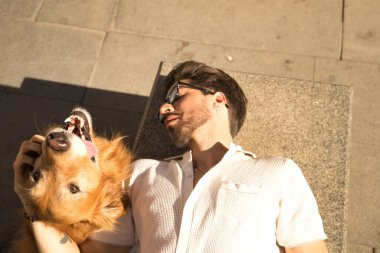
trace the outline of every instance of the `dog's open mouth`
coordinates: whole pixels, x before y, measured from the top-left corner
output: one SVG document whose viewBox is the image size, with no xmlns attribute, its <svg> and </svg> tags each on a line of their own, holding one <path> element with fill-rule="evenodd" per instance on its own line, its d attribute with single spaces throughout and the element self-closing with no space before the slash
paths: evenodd
<svg viewBox="0 0 380 253">
<path fill-rule="evenodd" d="M 77 110 L 76 110 L 71 113 L 71 115 L 65 120 L 65 124 L 64 129 L 69 133 L 73 134 L 77 136 L 82 140 L 85 145 L 87 149 L 87 151 L 92 160 L 95 160 L 98 151 L 96 147 L 92 141 L 90 133 L 90 127 L 89 120 L 84 112 Z"/>
</svg>

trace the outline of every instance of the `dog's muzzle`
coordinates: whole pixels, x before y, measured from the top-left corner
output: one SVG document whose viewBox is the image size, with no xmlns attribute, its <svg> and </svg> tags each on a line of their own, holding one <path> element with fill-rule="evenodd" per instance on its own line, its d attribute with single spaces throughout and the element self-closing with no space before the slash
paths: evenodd
<svg viewBox="0 0 380 253">
<path fill-rule="evenodd" d="M 70 147 L 70 143 L 67 136 L 66 136 L 65 132 L 52 132 L 46 137 L 47 141 L 47 145 L 51 148 L 57 151 L 67 151 Z"/>
</svg>

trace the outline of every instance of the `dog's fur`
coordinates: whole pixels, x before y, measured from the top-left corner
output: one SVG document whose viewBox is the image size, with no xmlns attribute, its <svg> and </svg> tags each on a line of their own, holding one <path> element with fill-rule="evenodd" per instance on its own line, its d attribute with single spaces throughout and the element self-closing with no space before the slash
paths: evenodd
<svg viewBox="0 0 380 253">
<path fill-rule="evenodd" d="M 92 144 L 92 152 L 86 145 L 82 136 L 63 128 L 50 129 L 42 146 L 42 155 L 37 158 L 34 167 L 25 178 L 25 184 L 30 194 L 31 204 L 35 206 L 38 218 L 47 224 L 63 232 L 76 243 L 82 243 L 92 231 L 100 229 L 112 230 L 116 220 L 124 213 L 124 209 L 122 200 L 126 193 L 130 174 L 131 152 L 124 146 L 123 138 L 119 135 L 110 140 L 93 134 L 91 117 L 87 111 L 82 108 L 74 108 L 74 111 L 80 111 L 87 116 Z M 38 252 L 31 232 L 24 229 L 20 238 L 15 244 L 15 252 Z M 51 143 L 51 133 L 64 133 L 70 145 L 67 150 L 57 150 L 56 143 Z M 90 153 L 94 153 L 94 143 L 98 152 L 94 159 Z"/>
</svg>

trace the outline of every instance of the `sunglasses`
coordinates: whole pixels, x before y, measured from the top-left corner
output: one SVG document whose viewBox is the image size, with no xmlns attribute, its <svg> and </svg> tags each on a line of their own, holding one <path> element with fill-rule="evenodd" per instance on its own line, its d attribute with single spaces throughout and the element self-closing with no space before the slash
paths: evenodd
<svg viewBox="0 0 380 253">
<path fill-rule="evenodd" d="M 173 104 L 180 97 L 179 92 L 180 87 L 184 87 L 199 90 L 206 95 L 212 95 L 216 93 L 216 91 L 199 86 L 200 85 L 191 84 L 179 81 L 178 83 L 172 85 L 167 93 L 164 104 Z M 164 123 L 166 116 L 158 112 L 156 119 L 161 123 Z"/>
</svg>

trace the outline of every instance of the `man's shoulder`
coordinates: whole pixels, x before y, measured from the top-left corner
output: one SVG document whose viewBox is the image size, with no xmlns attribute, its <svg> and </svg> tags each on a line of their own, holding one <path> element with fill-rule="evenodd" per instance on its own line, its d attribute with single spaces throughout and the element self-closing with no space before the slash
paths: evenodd
<svg viewBox="0 0 380 253">
<path fill-rule="evenodd" d="M 283 157 L 257 157 L 243 161 L 240 163 L 240 167 L 243 167 L 251 169 L 258 171 L 261 171 L 262 173 L 274 175 L 289 174 L 297 173 L 301 170 L 298 166 L 292 159 Z"/>
<path fill-rule="evenodd" d="M 132 166 L 134 173 L 140 173 L 147 170 L 155 168 L 158 166 L 168 166 L 169 162 L 167 161 L 158 160 L 154 159 L 137 159 L 139 160 L 135 160 L 132 164 Z"/>
</svg>

